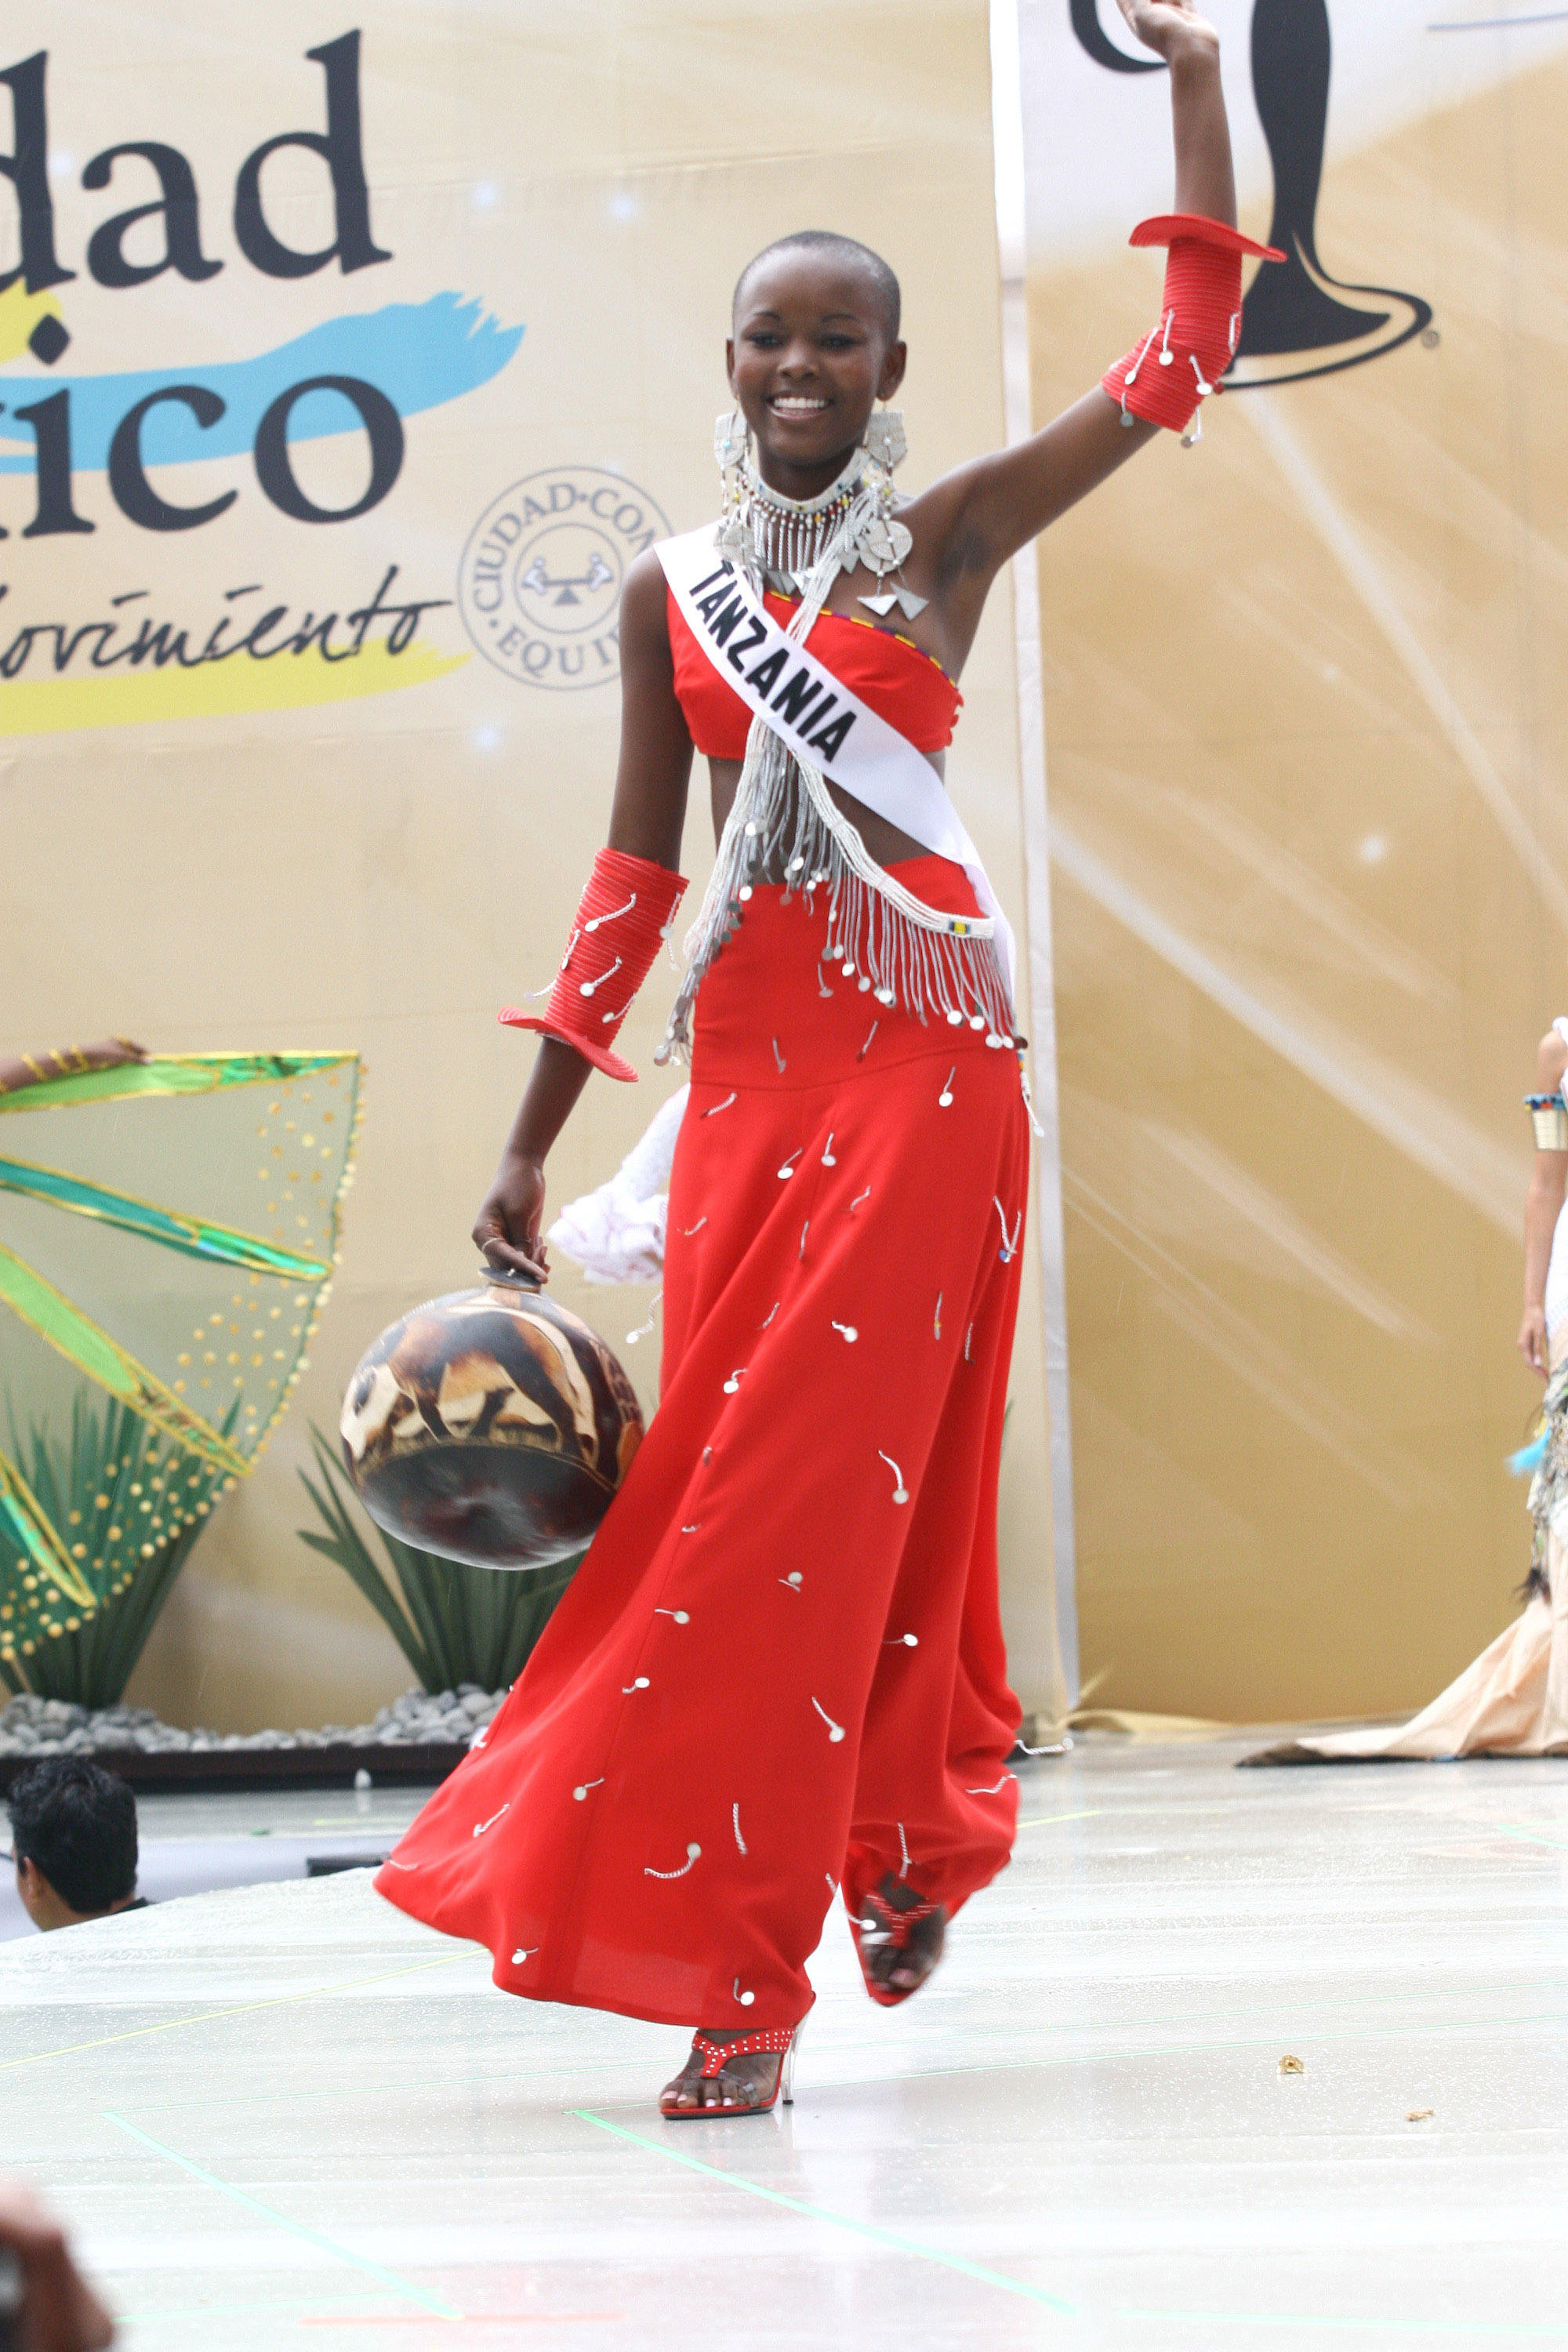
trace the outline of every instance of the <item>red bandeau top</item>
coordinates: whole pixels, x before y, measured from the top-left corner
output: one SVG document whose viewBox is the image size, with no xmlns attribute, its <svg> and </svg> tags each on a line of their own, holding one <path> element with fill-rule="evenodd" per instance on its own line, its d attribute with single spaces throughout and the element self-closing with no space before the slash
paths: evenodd
<svg viewBox="0 0 1568 2352">
<path fill-rule="evenodd" d="M 807 636 L 807 646 L 853 693 L 923 753 L 950 745 L 963 697 L 934 659 L 905 637 L 850 616 L 823 612 Z M 671 591 L 668 597 L 668 631 L 673 659 L 675 690 L 697 751 L 713 759 L 743 760 L 752 713 L 741 697 L 725 682 L 693 635 Z M 765 600 L 776 617 L 785 621 L 793 609 L 792 601 L 770 590 Z"/>
</svg>

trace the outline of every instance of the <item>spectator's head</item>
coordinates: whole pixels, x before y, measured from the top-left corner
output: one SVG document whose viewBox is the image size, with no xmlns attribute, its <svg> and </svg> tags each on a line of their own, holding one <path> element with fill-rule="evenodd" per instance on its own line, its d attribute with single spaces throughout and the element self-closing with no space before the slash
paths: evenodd
<svg viewBox="0 0 1568 2352">
<path fill-rule="evenodd" d="M 23 1771 L 12 1784 L 8 1800 L 18 1891 L 28 1914 L 39 1928 L 46 1931 L 125 1909 L 134 1898 L 138 1855 L 136 1807 L 129 1784 L 86 1759 L 61 1756 L 43 1759 Z"/>
</svg>

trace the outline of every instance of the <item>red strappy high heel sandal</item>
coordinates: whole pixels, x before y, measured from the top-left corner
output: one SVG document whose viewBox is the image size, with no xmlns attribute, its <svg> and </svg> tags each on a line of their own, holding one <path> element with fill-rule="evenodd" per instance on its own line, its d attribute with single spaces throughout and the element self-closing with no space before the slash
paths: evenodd
<svg viewBox="0 0 1568 2352">
<path fill-rule="evenodd" d="M 871 1890 L 863 1897 L 871 1916 L 864 1917 L 850 1916 L 850 1924 L 865 1982 L 870 1997 L 881 2006 L 900 2005 L 922 1985 L 941 1959 L 940 1944 L 918 1984 L 896 1989 L 878 1975 L 874 1963 L 890 1954 L 896 1956 L 922 1948 L 914 1946 L 914 1930 L 934 1917 L 945 1927 L 945 1906 L 920 1899 L 905 1909 L 891 1903 L 879 1891 Z"/>
<path fill-rule="evenodd" d="M 782 2027 L 755 2032 L 717 2042 L 699 2029 L 693 2036 L 692 2051 L 701 2053 L 703 2062 L 698 2080 L 710 2081 L 718 2076 L 726 2063 L 734 2057 L 779 2052 L 780 2062 L 772 2093 L 765 2100 L 738 2100 L 730 2105 L 697 2105 L 687 2107 L 670 2105 L 661 2098 L 660 2114 L 668 2120 L 682 2120 L 770 2112 L 778 2104 L 792 2105 L 795 2062 L 804 2027 L 803 2023 L 793 2028 Z"/>
</svg>

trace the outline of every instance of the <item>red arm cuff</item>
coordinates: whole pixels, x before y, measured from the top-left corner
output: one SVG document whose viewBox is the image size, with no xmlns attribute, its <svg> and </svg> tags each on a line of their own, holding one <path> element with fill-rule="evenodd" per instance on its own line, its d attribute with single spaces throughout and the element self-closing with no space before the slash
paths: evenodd
<svg viewBox="0 0 1568 2352">
<path fill-rule="evenodd" d="M 1234 354 L 1241 320 L 1241 257 L 1247 253 L 1272 262 L 1285 259 L 1283 253 L 1255 242 L 1226 225 L 1200 215 L 1177 214 L 1151 218 L 1132 231 L 1133 246 L 1167 245 L 1169 251 L 1161 319 L 1146 338 L 1104 375 L 1101 387 L 1120 404 L 1126 423 L 1134 415 L 1179 433 L 1185 427 L 1202 399 L 1216 389 Z"/>
<path fill-rule="evenodd" d="M 652 861 L 605 848 L 597 854 L 544 1014 L 534 1015 L 509 1006 L 497 1015 L 500 1023 L 561 1039 L 613 1078 L 634 1082 L 637 1074 L 632 1066 L 611 1050 L 619 1028 L 671 927 L 687 882 Z"/>
</svg>

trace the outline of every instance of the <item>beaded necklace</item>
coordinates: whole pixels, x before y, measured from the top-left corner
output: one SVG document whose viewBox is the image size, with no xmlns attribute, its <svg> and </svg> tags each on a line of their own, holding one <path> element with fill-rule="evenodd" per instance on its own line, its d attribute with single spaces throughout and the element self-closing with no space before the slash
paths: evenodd
<svg viewBox="0 0 1568 2352">
<path fill-rule="evenodd" d="M 818 890 L 827 898 L 828 948 L 823 961 L 885 1008 L 898 1003 L 917 1018 L 969 1024 L 997 1048 L 1009 1045 L 1016 1030 L 1008 984 L 999 961 L 992 920 L 978 917 L 959 934 L 948 912 L 927 906 L 870 856 L 857 825 L 835 803 L 822 772 L 798 761 L 761 717 L 753 717 L 742 768 L 702 906 L 686 942 L 688 964 L 657 1062 L 689 1052 L 691 1012 L 701 978 L 734 929 L 759 880 L 775 873 L 784 881 L 784 903 L 798 892 L 813 912 Z M 724 498 L 714 546 L 743 572 L 759 599 L 769 587 L 799 600 L 787 625 L 788 637 L 804 645 L 838 574 L 863 564 L 877 575 L 878 593 L 857 599 L 880 616 L 897 604 L 911 619 L 926 602 L 900 585 L 885 591 L 884 575 L 898 575 L 913 542 L 895 513 L 891 472 L 906 451 L 901 417 L 886 410 L 871 418 L 865 440 L 832 484 L 812 499 L 793 501 L 761 481 L 752 462 L 749 432 L 739 415 L 721 416 L 715 438 Z M 819 973 L 819 993 L 834 992 Z"/>
<path fill-rule="evenodd" d="M 745 570 L 759 593 L 764 585 L 799 594 L 820 608 L 838 572 L 851 572 L 862 564 L 876 574 L 878 593 L 857 600 L 881 615 L 896 604 L 911 620 L 927 603 L 901 583 L 901 568 L 913 544 L 908 527 L 897 519 L 893 472 L 908 450 L 900 412 L 884 409 L 868 419 L 864 439 L 829 487 L 810 499 L 792 499 L 763 480 L 753 460 L 749 429 L 738 411 L 718 418 L 714 445 L 722 479 L 721 513 L 715 544 Z M 900 584 L 887 592 L 882 583 L 889 572 L 900 576 Z"/>
</svg>

